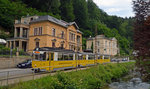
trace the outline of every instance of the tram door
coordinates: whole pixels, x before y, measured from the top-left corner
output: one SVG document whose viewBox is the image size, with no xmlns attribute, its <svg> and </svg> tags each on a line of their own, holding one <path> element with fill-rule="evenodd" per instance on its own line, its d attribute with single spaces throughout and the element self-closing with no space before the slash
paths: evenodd
<svg viewBox="0 0 150 89">
<path fill-rule="evenodd" d="M 87 61 L 86 60 L 86 55 L 83 55 L 83 66 L 86 66 L 87 62 L 86 64 Z"/>
<path fill-rule="evenodd" d="M 51 52 L 49 54 L 49 70 L 53 70 L 53 64 L 54 58 L 54 54 L 55 53 Z"/>
<path fill-rule="evenodd" d="M 79 66 L 83 66 L 83 63 L 82 54 L 78 54 L 78 58 L 77 61 L 78 59 L 78 64 Z"/>
</svg>

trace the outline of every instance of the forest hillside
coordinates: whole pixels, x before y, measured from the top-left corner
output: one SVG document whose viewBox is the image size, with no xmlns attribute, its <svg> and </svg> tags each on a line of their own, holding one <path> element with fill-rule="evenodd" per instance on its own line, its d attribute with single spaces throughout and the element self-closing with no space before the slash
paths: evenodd
<svg viewBox="0 0 150 89">
<path fill-rule="evenodd" d="M 95 28 L 97 24 L 97 31 L 98 35 L 103 34 L 108 37 L 116 37 L 119 41 L 120 50 L 121 54 L 128 54 L 131 52 L 133 41 L 132 37 L 133 35 L 133 26 L 134 18 L 124 18 L 115 16 L 111 16 L 109 15 L 101 9 L 91 0 L 0 0 L 0 38 L 4 38 L 5 39 L 13 36 L 14 27 L 13 27 L 15 18 L 16 19 L 20 19 L 23 16 L 31 15 L 29 16 L 36 15 L 50 15 L 55 17 L 69 22 L 74 21 L 77 23 L 83 33 L 83 49 L 87 48 L 86 47 L 86 39 L 90 36 L 94 37 L 95 35 Z M 8 34 L 7 36 L 6 32 L 10 32 L 9 36 Z"/>
</svg>

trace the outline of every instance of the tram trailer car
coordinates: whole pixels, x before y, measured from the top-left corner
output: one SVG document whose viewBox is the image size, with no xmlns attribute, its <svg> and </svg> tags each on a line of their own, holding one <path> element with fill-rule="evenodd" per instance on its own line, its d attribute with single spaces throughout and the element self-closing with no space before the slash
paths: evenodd
<svg viewBox="0 0 150 89">
<path fill-rule="evenodd" d="M 80 67 L 90 66 L 90 65 L 106 63 L 110 62 L 110 57 L 105 55 L 106 56 L 102 55 L 97 55 L 97 59 L 95 59 L 95 54 L 91 53 L 78 53 L 71 50 L 68 50 L 59 48 L 43 47 L 41 48 L 37 48 L 33 51 L 33 55 L 32 64 L 33 71 L 37 72 L 42 71 L 53 71 L 65 69 Z"/>
</svg>

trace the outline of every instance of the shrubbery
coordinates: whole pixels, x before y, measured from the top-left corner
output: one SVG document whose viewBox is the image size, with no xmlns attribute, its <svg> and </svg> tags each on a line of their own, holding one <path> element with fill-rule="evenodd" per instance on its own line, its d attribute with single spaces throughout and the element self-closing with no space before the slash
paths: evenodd
<svg viewBox="0 0 150 89">
<path fill-rule="evenodd" d="M 93 67 L 90 68 L 85 70 L 70 72 L 69 73 L 59 72 L 55 75 L 53 76 L 49 76 L 39 79 L 26 82 L 23 82 L 12 86 L 6 87 L 2 87 L 2 89 L 6 88 L 19 89 L 99 89 L 106 85 L 106 84 L 111 82 L 113 78 L 114 79 L 117 79 L 126 74 L 127 74 L 130 69 L 134 68 L 134 63 L 121 63 L 119 64 L 112 64 L 100 65 Z"/>
<path fill-rule="evenodd" d="M 0 45 L 0 55 L 10 55 L 10 48 L 5 47 L 4 45 Z M 19 55 L 29 55 L 25 52 L 24 51 L 24 50 L 20 50 L 19 53 Z M 12 55 L 16 55 L 17 49 L 13 49 L 12 51 Z"/>
</svg>

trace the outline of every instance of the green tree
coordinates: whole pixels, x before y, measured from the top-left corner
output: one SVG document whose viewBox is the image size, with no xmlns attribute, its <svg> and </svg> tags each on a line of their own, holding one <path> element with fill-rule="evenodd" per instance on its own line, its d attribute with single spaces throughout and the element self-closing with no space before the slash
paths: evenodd
<svg viewBox="0 0 150 89">
<path fill-rule="evenodd" d="M 88 11 L 89 17 L 90 19 L 99 20 L 100 20 L 100 11 L 96 4 L 92 1 L 94 0 L 87 0 Z"/>
<path fill-rule="evenodd" d="M 60 0 L 31 0 L 33 1 L 29 0 L 21 0 L 29 6 L 27 7 L 32 7 L 37 9 L 38 11 L 45 12 L 49 12 L 55 15 L 60 14 L 60 9 L 59 11 L 60 4 Z"/>
<path fill-rule="evenodd" d="M 60 8 L 61 12 L 61 16 L 63 20 L 64 18 L 64 20 L 69 22 L 70 21 L 74 21 L 75 17 L 73 11 L 73 1 L 71 0 L 60 0 L 61 4 Z"/>
<path fill-rule="evenodd" d="M 86 28 L 88 20 L 88 12 L 86 0 L 72 0 L 74 1 L 73 4 L 75 17 L 75 21 L 78 23 L 79 27 Z"/>
</svg>

